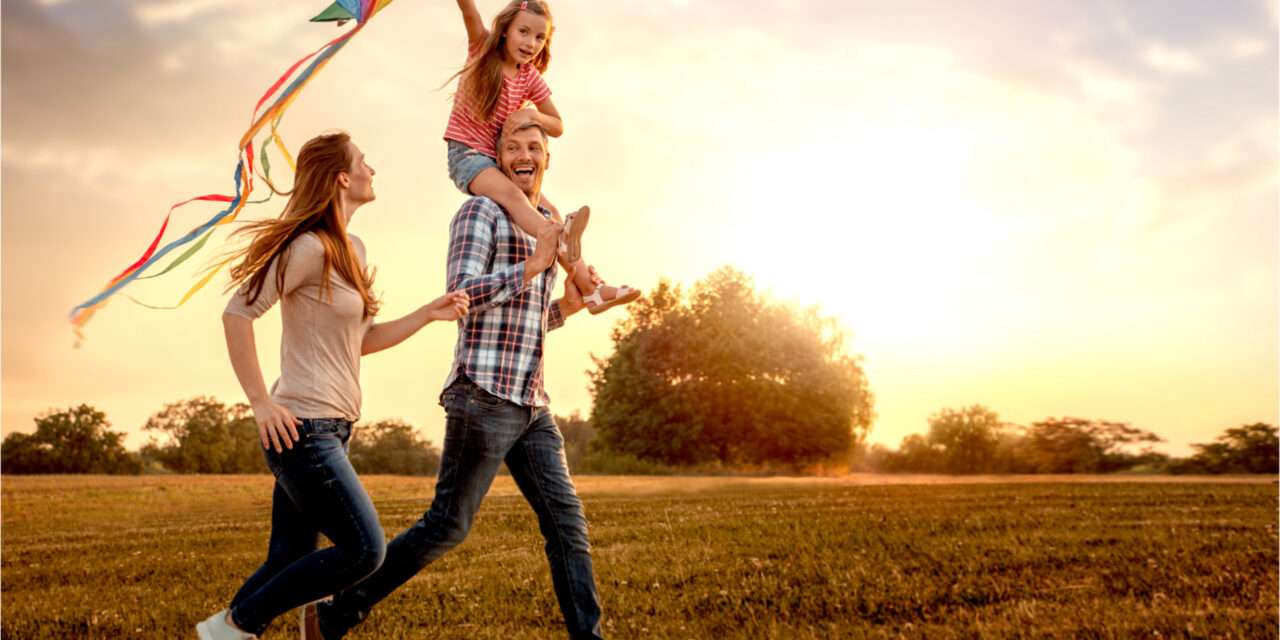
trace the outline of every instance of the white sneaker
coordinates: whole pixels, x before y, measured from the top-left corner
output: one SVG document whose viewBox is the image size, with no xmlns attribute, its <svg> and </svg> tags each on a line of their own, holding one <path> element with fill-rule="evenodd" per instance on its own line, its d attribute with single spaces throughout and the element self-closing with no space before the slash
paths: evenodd
<svg viewBox="0 0 1280 640">
<path fill-rule="evenodd" d="M 209 618 L 197 624 L 196 629 L 200 640 L 256 640 L 256 636 L 245 632 L 235 627 L 227 622 L 228 610 L 224 609 L 214 614 Z"/>
</svg>

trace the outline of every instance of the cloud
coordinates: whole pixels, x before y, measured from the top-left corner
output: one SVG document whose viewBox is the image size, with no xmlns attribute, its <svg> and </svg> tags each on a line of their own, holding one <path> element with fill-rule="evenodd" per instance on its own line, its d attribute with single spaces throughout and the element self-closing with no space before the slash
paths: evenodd
<svg viewBox="0 0 1280 640">
<path fill-rule="evenodd" d="M 1198 57 L 1189 51 L 1166 46 L 1161 44 L 1149 44 L 1142 51 L 1141 58 L 1149 66 L 1159 71 L 1167 73 L 1180 74 L 1201 73 L 1204 69 L 1204 64 Z"/>
<path fill-rule="evenodd" d="M 1254 58 L 1263 54 L 1268 50 L 1269 46 L 1266 40 L 1259 38 L 1240 38 L 1233 41 L 1230 46 L 1231 55 L 1238 59 Z"/>
<path fill-rule="evenodd" d="M 134 7 L 134 15 L 143 25 L 151 26 L 177 22 L 184 22 L 203 15 L 214 9 L 237 3 L 229 3 L 225 0 L 166 0 L 158 2 L 140 4 Z"/>
</svg>

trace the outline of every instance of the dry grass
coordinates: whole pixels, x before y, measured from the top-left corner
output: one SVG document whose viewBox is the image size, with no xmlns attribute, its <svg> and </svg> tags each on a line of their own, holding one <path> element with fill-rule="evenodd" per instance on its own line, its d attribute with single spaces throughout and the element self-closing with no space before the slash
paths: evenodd
<svg viewBox="0 0 1280 640">
<path fill-rule="evenodd" d="M 1046 637 L 1277 637 L 1277 490 L 1273 479 L 1239 478 L 1019 477 L 853 476 L 842 478 L 785 478 L 581 477 L 577 481 L 587 507 L 608 636 L 617 638 Z M 191 638 L 193 622 L 220 608 L 265 554 L 271 478 L 267 476 L 5 477 L 3 483 L 2 627 L 4 638 Z M 559 638 L 563 634 L 534 519 L 509 478 L 499 478 L 468 541 L 388 599 L 351 638 Z M 425 510 L 433 488 L 430 480 L 377 476 L 364 478 L 389 534 L 401 531 Z M 266 638 L 292 638 L 295 622 L 290 615 L 274 623 Z"/>
</svg>

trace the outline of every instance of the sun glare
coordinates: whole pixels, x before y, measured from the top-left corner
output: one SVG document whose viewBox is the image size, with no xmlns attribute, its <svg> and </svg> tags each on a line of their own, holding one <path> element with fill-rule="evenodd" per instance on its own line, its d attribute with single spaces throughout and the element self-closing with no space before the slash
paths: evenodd
<svg viewBox="0 0 1280 640">
<path fill-rule="evenodd" d="M 979 142 L 972 126 L 918 100 L 888 103 L 858 119 L 844 118 L 846 129 L 798 138 L 806 142 L 776 147 L 764 157 L 789 159 L 785 162 L 759 164 L 744 158 L 724 170 L 736 184 L 745 175 L 749 190 L 724 190 L 740 196 L 732 205 L 735 213 L 733 261 L 780 297 L 819 306 L 861 332 L 877 334 L 881 340 L 912 342 L 936 317 L 938 308 L 958 303 L 987 276 L 993 236 L 1002 233 L 998 221 L 975 194 L 970 176 Z"/>
</svg>

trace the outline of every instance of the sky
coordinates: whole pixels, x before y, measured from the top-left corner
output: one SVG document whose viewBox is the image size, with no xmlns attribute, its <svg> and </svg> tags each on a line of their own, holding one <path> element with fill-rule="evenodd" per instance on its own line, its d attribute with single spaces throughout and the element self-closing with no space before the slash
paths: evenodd
<svg viewBox="0 0 1280 640">
<path fill-rule="evenodd" d="M 1017 425 L 1063 415 L 1126 422 L 1166 438 L 1160 449 L 1178 456 L 1240 423 L 1277 422 L 1280 232 L 1277 223 L 1278 6 L 1276 0 L 1027 2 L 662 0 L 611 2 L 556 0 L 552 63 L 546 75 L 566 131 L 553 142 L 544 191 L 562 208 L 593 207 L 584 255 L 612 282 L 652 289 L 661 278 L 689 286 L 723 264 L 735 265 L 777 300 L 818 307 L 845 327 L 849 352 L 862 357 L 877 406 L 871 441 L 893 446 L 942 409 L 982 404 Z M 237 145 L 259 96 L 292 62 L 340 33 L 333 25 L 308 23 L 326 0 L 5 0 L 2 10 L 0 134 L 0 416 L 3 433 L 33 430 L 37 414 L 86 402 L 104 411 L 131 448 L 148 441 L 142 425 L 166 404 L 204 394 L 235 403 L 244 399 L 227 359 L 220 322 L 225 295 L 212 285 L 177 311 L 154 311 L 118 298 L 95 316 L 78 350 L 66 314 L 142 253 L 172 203 L 197 195 L 231 192 Z M 280 133 L 293 148 L 328 128 L 348 130 L 376 170 L 377 201 L 361 209 L 350 227 L 366 244 L 389 320 L 442 294 L 448 222 L 464 198 L 447 179 L 443 132 L 450 108 L 448 80 L 465 56 L 465 32 L 455 3 L 401 0 L 389 6 L 320 73 L 288 111 Z M 455 328 L 432 324 L 404 345 L 363 360 L 364 418 L 404 418 L 439 445 L 444 414 L 435 401 L 450 364 Z M 580 314 L 548 338 L 547 387 L 556 413 L 589 412 L 591 359 L 611 353 L 610 330 L 624 313 Z M 177 273 L 126 290 L 144 302 L 172 305 L 195 279 Z M 279 315 L 274 313 L 256 324 L 260 360 L 269 381 L 278 373 Z M 195 204 L 176 213 L 170 238 L 208 218 L 217 208 Z M 277 200 L 247 210 L 248 219 L 278 215 Z M 478 1 L 487 20 L 505 3 Z"/>
</svg>

